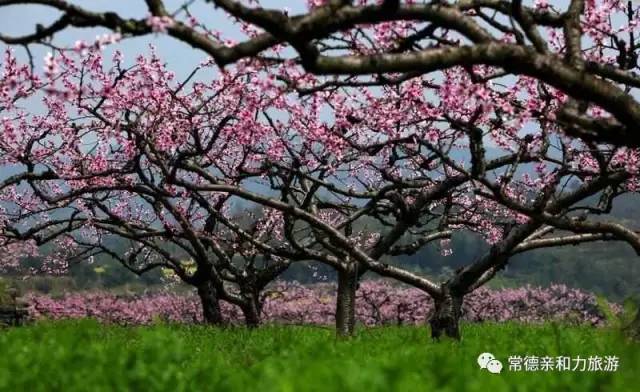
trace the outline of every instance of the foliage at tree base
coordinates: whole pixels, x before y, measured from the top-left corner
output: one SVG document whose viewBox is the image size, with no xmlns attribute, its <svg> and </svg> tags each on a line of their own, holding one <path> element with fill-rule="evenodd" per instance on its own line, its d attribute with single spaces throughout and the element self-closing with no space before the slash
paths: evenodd
<svg viewBox="0 0 640 392">
<path fill-rule="evenodd" d="M 633 340 L 640 342 L 640 310 L 638 310 L 634 320 L 627 326 L 626 330 L 626 334 Z"/>
<path fill-rule="evenodd" d="M 593 295 L 561 285 L 555 285 L 547 288 L 527 287 L 497 290 L 480 289 L 465 297 L 463 309 L 463 320 L 475 322 L 497 321 L 543 322 L 549 320 L 560 320 L 577 324 L 604 325 L 605 317 Z M 73 293 L 60 298 L 38 295 L 30 295 L 32 317 L 59 319 L 92 317 L 105 322 L 123 324 L 148 324 L 157 319 L 183 323 L 202 322 L 202 313 L 198 298 L 167 293 L 133 297 L 126 297 L 105 293 Z M 370 326 L 383 325 L 424 325 L 432 311 L 433 303 L 425 293 L 417 289 L 393 285 L 381 280 L 362 282 L 357 293 L 356 313 L 359 323 Z M 309 324 L 326 325 L 333 324 L 335 307 L 335 286 L 329 284 L 305 286 L 281 282 L 269 289 L 262 311 L 263 322 L 272 323 Z M 229 322 L 239 324 L 244 321 L 239 308 L 223 303 L 222 312 Z"/>
</svg>

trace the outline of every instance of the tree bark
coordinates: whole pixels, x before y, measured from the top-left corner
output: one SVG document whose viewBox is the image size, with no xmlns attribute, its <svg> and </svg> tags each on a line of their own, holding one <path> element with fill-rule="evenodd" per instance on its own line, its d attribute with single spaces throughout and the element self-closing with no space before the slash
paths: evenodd
<svg viewBox="0 0 640 392">
<path fill-rule="evenodd" d="M 207 280 L 197 287 L 199 297 L 200 297 L 204 320 L 205 323 L 211 325 L 219 326 L 225 324 L 222 315 L 218 293 L 212 281 Z"/>
<path fill-rule="evenodd" d="M 463 296 L 455 295 L 448 290 L 445 289 L 442 296 L 434 298 L 435 308 L 434 312 L 429 321 L 431 328 L 431 335 L 433 339 L 438 340 L 443 334 L 448 337 L 458 340 L 460 340 L 459 321 L 461 316 L 462 308 Z"/>
<path fill-rule="evenodd" d="M 635 318 L 627 328 L 627 333 L 631 339 L 640 341 L 640 309 L 639 309 L 636 314 Z"/>
<path fill-rule="evenodd" d="M 349 267 L 343 270 L 338 270 L 338 280 L 337 297 L 335 318 L 336 320 L 336 332 L 339 337 L 348 337 L 353 335 L 355 327 L 355 316 L 356 294 L 358 277 L 354 267 Z"/>
<path fill-rule="evenodd" d="M 261 308 L 258 297 L 253 295 L 247 298 L 247 303 L 242 306 L 241 307 L 245 320 L 245 325 L 249 328 L 254 328 L 258 327 L 261 323 Z"/>
</svg>

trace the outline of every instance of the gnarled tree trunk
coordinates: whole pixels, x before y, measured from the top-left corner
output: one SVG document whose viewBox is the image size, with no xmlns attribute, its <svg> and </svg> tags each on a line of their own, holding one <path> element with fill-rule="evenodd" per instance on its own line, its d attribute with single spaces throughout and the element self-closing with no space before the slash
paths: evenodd
<svg viewBox="0 0 640 392">
<path fill-rule="evenodd" d="M 199 297 L 200 297 L 204 320 L 206 324 L 219 326 L 224 324 L 224 319 L 223 319 L 220 305 L 220 301 L 217 290 L 211 280 L 207 280 L 199 285 L 197 289 Z"/>
<path fill-rule="evenodd" d="M 335 318 L 336 320 L 336 332 L 339 337 L 348 337 L 353 335 L 355 327 L 355 317 L 356 295 L 358 277 L 355 269 L 351 266 L 343 270 L 338 270 L 338 280 L 337 297 Z"/>
<path fill-rule="evenodd" d="M 245 320 L 245 325 L 249 328 L 255 328 L 259 326 L 261 322 L 261 305 L 259 302 L 259 296 L 251 294 L 246 297 L 246 303 L 241 306 L 240 307 L 243 313 Z"/>
<path fill-rule="evenodd" d="M 458 340 L 460 339 L 459 324 L 459 320 L 461 316 L 462 308 L 463 296 L 453 294 L 447 289 L 445 289 L 442 295 L 434 298 L 435 308 L 433 313 L 429 321 L 431 328 L 431 335 L 433 339 L 439 339 L 443 334 L 448 337 Z"/>
</svg>

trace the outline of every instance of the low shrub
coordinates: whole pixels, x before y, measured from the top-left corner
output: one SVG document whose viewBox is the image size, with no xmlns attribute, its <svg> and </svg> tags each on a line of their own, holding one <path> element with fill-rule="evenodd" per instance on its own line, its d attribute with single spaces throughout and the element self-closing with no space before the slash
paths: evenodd
<svg viewBox="0 0 640 392">
<path fill-rule="evenodd" d="M 183 323 L 195 323 L 203 321 L 198 296 L 161 293 L 141 295 L 116 295 L 105 292 L 92 293 L 72 293 L 59 297 L 36 294 L 27 295 L 31 317 L 58 319 L 91 317 L 103 322 L 123 324 L 149 324 L 156 320 Z M 546 288 L 528 287 L 494 290 L 482 288 L 466 296 L 463 308 L 463 320 L 471 322 L 495 322 L 514 321 L 537 323 L 552 320 L 559 320 L 576 324 L 604 325 L 606 318 L 594 295 L 561 285 L 554 285 Z M 363 281 L 358 290 L 357 316 L 360 322 L 366 326 L 386 325 L 425 324 L 434 305 L 427 295 L 419 290 L 391 284 L 381 280 Z M 334 323 L 335 288 L 331 283 L 307 286 L 294 283 L 279 282 L 268 289 L 264 294 L 263 320 L 267 323 L 306 324 L 325 325 Z M 223 302 L 223 313 L 231 323 L 242 323 L 242 316 L 239 309 Z M 621 307 L 612 304 L 613 312 Z"/>
</svg>

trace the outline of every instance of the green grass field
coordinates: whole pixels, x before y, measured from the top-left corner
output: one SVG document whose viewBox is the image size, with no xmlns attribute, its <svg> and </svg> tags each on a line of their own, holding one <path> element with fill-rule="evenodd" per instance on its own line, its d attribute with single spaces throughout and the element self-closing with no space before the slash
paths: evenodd
<svg viewBox="0 0 640 392">
<path fill-rule="evenodd" d="M 509 324 L 463 325 L 463 342 L 431 342 L 426 328 L 410 327 L 391 327 L 359 330 L 357 338 L 347 341 L 336 341 L 332 330 L 315 327 L 265 327 L 252 331 L 238 328 L 222 330 L 200 327 L 160 325 L 149 327 L 105 327 L 91 321 L 43 323 L 23 328 L 0 330 L 0 391 L 347 391 L 605 391 L 638 391 L 637 377 L 640 370 L 640 346 L 627 343 L 615 331 L 548 324 L 540 326 Z M 511 355 L 564 356 L 614 355 L 619 357 L 620 367 L 617 372 L 509 372 L 507 358 Z M 476 357 L 485 350 L 492 353 L 506 366 L 501 374 L 492 374 L 478 368 Z"/>
</svg>

